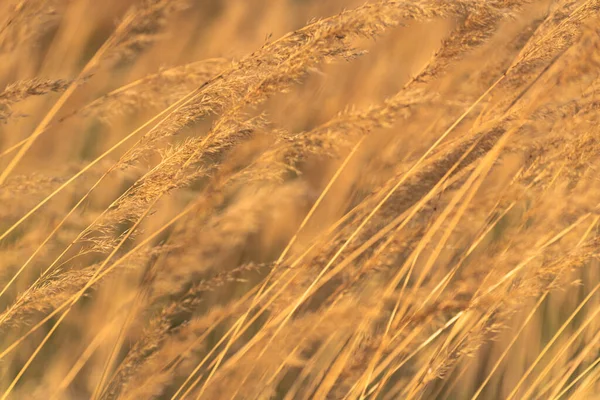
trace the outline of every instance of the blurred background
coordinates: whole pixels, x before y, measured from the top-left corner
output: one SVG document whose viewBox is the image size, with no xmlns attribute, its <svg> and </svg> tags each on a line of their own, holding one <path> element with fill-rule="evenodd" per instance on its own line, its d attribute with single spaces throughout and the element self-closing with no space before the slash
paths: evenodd
<svg viewBox="0 0 600 400">
<path fill-rule="evenodd" d="M 87 292 L 37 355 L 36 348 L 60 317 L 42 318 L 80 289 L 91 272 L 86 269 L 102 262 L 112 248 L 102 240 L 121 238 L 133 222 L 124 218 L 79 242 L 75 239 L 117 199 L 183 143 L 206 134 L 221 116 L 216 112 L 181 129 L 132 164 L 110 169 L 134 142 L 118 147 L 24 221 L 22 217 L 123 138 L 213 76 L 281 37 L 314 21 L 363 5 L 363 0 L 195 0 L 161 19 L 149 19 L 128 52 L 104 59 L 77 81 L 75 90 L 0 188 L 0 233 L 12 229 L 0 242 L 0 307 L 7 310 L 58 257 L 55 274 L 23 300 L 15 317 L 2 314 L 1 388 L 5 390 L 19 377 L 12 398 L 170 398 L 233 324 L 233 318 L 216 321 L 220 313 L 239 316 L 242 311 L 228 307 L 262 281 L 359 138 L 349 128 L 337 131 L 341 145 L 325 156 L 308 156 L 277 184 L 250 183 L 236 187 L 157 237 L 116 274 Z M 406 366 L 409 375 L 394 377 L 389 386 L 415 384 L 420 373 L 428 386 L 414 398 L 470 399 L 485 381 L 481 399 L 505 399 L 513 394 L 522 377 L 581 303 L 595 292 L 600 278 L 595 250 L 569 258 L 584 240 L 597 237 L 597 155 L 581 156 L 584 148 L 597 150 L 593 127 L 597 111 L 580 116 L 580 101 L 597 96 L 596 58 L 577 72 L 561 64 L 528 63 L 518 77 L 510 76 L 481 103 L 477 99 L 508 69 L 553 12 L 573 1 L 533 1 L 505 20 L 483 42 L 436 73 L 413 81 L 469 19 L 435 18 L 404 22 L 375 38 L 358 38 L 352 42 L 366 53 L 358 58 L 311 66 L 301 80 L 246 110 L 251 117 L 264 113 L 276 132 L 307 133 L 345 112 L 378 106 L 410 85 L 432 94 L 398 122 L 376 124 L 296 241 L 290 254 L 300 255 L 355 206 L 370 205 L 402 176 L 470 106 L 473 111 L 426 160 L 422 180 L 399 190 L 346 252 L 345 257 L 418 202 L 456 160 L 442 157 L 473 132 L 489 131 L 471 158 L 482 159 L 513 123 L 519 127 L 498 158 L 490 161 L 490 172 L 473 198 L 456 202 L 466 210 L 445 234 L 439 228 L 412 263 L 416 273 L 426 269 L 429 255 L 436 254 L 431 274 L 407 305 L 425 299 L 454 265 L 467 265 L 425 319 L 427 323 L 414 340 L 424 340 L 437 332 L 455 311 L 485 314 L 487 319 L 455 328 Z M 355 363 L 327 398 L 338 399 L 367 364 L 402 289 L 385 298 L 383 288 L 429 228 L 462 188 L 467 176 L 458 177 L 428 201 L 379 259 L 376 250 L 365 251 L 308 302 L 274 346 L 266 373 L 253 365 L 257 353 L 249 353 L 205 394 L 206 398 L 310 398 L 314 392 L 293 386 L 295 382 L 318 382 L 329 370 L 364 316 L 373 311 L 372 330 L 358 334 Z M 111 36 L 135 0 L 0 0 L 0 170 L 4 170 L 64 91 Z M 543 399 L 564 376 L 573 377 L 597 360 L 600 320 L 594 317 L 599 299 L 594 295 L 548 353 L 550 359 L 537 364 L 539 390 L 526 396 Z M 160 197 L 118 255 L 134 248 L 196 199 L 203 197 L 216 170 Z M 343 230 L 360 222 L 358 216 L 312 255 L 296 285 L 269 306 L 274 316 L 297 299 L 349 233 Z M 502 289 L 497 312 L 486 303 L 460 308 L 486 284 L 492 286 L 507 272 L 534 259 L 532 267 Z M 217 160 L 234 171 L 241 166 L 229 161 L 251 159 L 275 141 L 263 131 Z M 120 385 L 117 367 L 140 349 L 139 369 Z M 145 298 L 129 314 L 121 312 L 158 265 Z M 169 328 L 157 329 L 172 302 L 189 301 L 194 305 L 169 315 Z M 192 301 L 185 297 L 189 289 L 207 282 L 215 285 Z M 428 362 L 444 356 L 453 361 L 427 370 Z M 331 293 L 347 295 L 337 309 L 329 302 Z M 361 267 L 374 259 L 373 274 L 363 279 Z M 261 318 L 242 340 L 261 332 Z M 100 382 L 118 382 L 101 393 L 95 393 Z M 565 259 L 564 274 L 547 267 Z M 299 351 L 291 345 L 309 336 L 311 341 Z M 268 390 L 261 387 L 267 373 L 275 375 Z M 178 371 L 168 378 L 160 374 L 169 369 L 176 362 Z M 68 219 L 62 220 L 85 194 L 89 194 Z M 586 381 L 590 400 L 598 383 Z M 589 33 L 596 57 L 597 30 Z M 445 345 L 460 337 L 455 353 Z M 147 366 L 155 352 L 165 358 Z M 555 51 L 570 55 L 558 40 Z M 23 336 L 38 323 L 42 327 L 30 336 Z M 480 39 L 466 36 L 464 48 Z M 330 305 L 338 314 L 318 313 Z M 582 336 L 570 335 L 586 322 Z M 324 327 L 316 333 L 308 329 L 323 323 Z M 565 233 L 553 248 L 554 235 Z M 384 398 L 397 398 L 400 388 Z M 164 336 L 150 337 L 154 328 Z M 380 246 L 388 235 L 372 242 Z M 8 347 L 19 340 L 17 351 Z M 487 330 L 473 333 L 480 324 Z"/>
</svg>

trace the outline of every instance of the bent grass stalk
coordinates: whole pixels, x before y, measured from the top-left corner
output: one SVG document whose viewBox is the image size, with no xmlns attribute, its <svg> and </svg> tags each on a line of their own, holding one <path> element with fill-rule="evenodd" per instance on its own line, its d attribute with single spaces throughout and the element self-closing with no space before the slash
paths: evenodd
<svg viewBox="0 0 600 400">
<path fill-rule="evenodd" d="M 35 141 L 46 129 L 60 110 L 75 91 L 80 81 L 82 81 L 92 69 L 96 67 L 106 51 L 112 46 L 115 36 L 113 35 L 106 41 L 102 45 L 81 71 L 78 76 L 61 95 L 59 98 L 35 129 L 24 144 L 20 147 L 18 152 L 11 160 L 7 166 L 0 175 L 0 185 L 2 185 L 13 170 L 31 147 Z M 123 30 L 132 19 L 133 15 L 126 17 L 116 30 L 115 34 Z M 5 236 L 3 235 L 0 240 Z"/>
<path fill-rule="evenodd" d="M 196 89 L 186 96 L 161 112 L 121 140 L 90 163 L 44 199 L 11 227 L 0 237 L 0 242 L 5 237 L 42 206 L 97 163 L 121 145 L 166 114 L 177 109 L 193 99 L 197 91 Z M 35 257 L 60 229 L 68 219 L 85 201 L 96 187 L 119 165 L 116 163 L 100 177 L 81 199 L 77 202 L 61 220 L 36 249 L 33 253 L 4 286 L 0 294 L 0 298 L 15 281 L 18 277 L 27 267 Z M 87 230 L 83 230 L 77 236 L 42 274 L 35 282 L 39 282 L 59 261 L 70 249 L 76 242 L 84 236 Z M 101 219 L 104 214 L 108 211 L 109 207 L 102 212 L 90 226 Z M 157 126 L 166 121 L 170 113 L 158 122 Z M 19 297 L 24 298 L 30 289 L 29 289 Z M 129 192 L 130 189 L 118 198 L 122 198 Z M 4 318 L 0 319 L 0 325 L 4 320 Z M 31 288 L 36 284 L 35 283 L 29 287 Z"/>
</svg>

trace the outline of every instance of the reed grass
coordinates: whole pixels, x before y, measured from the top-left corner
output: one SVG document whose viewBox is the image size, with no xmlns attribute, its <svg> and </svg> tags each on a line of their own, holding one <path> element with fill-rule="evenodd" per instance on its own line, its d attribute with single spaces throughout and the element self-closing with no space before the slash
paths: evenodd
<svg viewBox="0 0 600 400">
<path fill-rule="evenodd" d="M 600 390 L 599 208 L 599 134 L 600 0 L 379 0 L 361 4 L 354 1 L 197 0 L 62 1 L 12 0 L 0 4 L 0 223 L 0 398 L 105 399 L 592 399 Z"/>
</svg>

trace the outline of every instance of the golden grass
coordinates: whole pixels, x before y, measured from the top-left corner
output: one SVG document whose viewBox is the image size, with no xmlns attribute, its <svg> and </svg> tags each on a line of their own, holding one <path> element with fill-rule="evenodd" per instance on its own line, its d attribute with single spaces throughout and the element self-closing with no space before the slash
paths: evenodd
<svg viewBox="0 0 600 400">
<path fill-rule="evenodd" d="M 600 391 L 599 153 L 600 0 L 382 0 L 376 1 L 190 0 L 10 0 L 0 4 L 0 206 L 0 398 L 113 399 L 594 399 Z"/>
</svg>

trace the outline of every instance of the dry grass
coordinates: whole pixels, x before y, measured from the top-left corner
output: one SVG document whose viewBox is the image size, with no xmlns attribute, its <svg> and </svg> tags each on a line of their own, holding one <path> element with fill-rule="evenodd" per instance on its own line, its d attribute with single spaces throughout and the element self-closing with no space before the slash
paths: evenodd
<svg viewBox="0 0 600 400">
<path fill-rule="evenodd" d="M 0 4 L 0 194 L 0 399 L 43 399 L 587 399 L 600 398 L 600 180 L 600 0 L 374 0 L 365 4 L 352 0 L 313 1 L 273 0 L 8 0 Z"/>
</svg>

